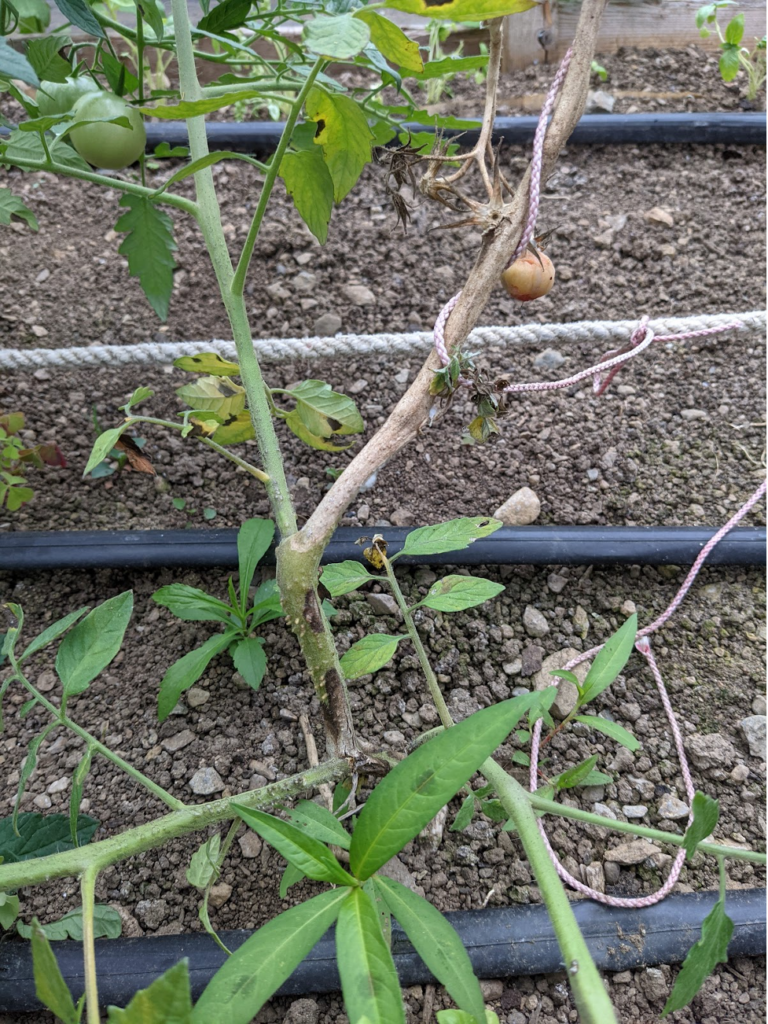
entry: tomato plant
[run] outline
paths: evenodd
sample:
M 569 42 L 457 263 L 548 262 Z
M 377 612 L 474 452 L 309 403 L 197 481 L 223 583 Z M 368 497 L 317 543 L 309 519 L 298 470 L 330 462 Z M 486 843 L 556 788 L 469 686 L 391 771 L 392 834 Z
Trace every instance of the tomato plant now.
M 75 103 L 74 112 L 76 120 L 97 120 L 126 116 L 130 124 L 130 128 L 108 123 L 93 123 L 74 128 L 71 132 L 72 143 L 79 154 L 93 166 L 119 171 L 137 161 L 143 154 L 146 142 L 146 133 L 140 113 L 123 99 L 111 93 L 100 91 L 86 93 Z

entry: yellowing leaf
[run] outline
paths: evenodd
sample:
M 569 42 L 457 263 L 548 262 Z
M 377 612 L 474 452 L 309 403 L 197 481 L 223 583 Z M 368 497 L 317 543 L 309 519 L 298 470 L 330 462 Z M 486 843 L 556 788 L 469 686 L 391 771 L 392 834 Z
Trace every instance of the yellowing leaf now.
M 364 8 L 355 11 L 355 17 L 365 22 L 369 28 L 372 42 L 385 58 L 402 68 L 410 71 L 419 73 L 423 71 L 423 63 L 417 43 L 407 37 L 401 29 L 386 17 L 372 10 Z
M 329 170 L 319 149 L 314 149 L 286 153 L 281 162 L 280 175 L 285 182 L 286 190 L 291 197 L 298 213 L 320 243 L 324 244 L 327 238 L 328 226 L 332 214 L 334 197 L 334 184 Z
M 213 435 L 213 440 L 222 445 L 234 444 L 253 439 L 255 434 L 250 414 L 247 410 L 219 425 Z
M 173 366 L 187 371 L 222 376 L 235 376 L 240 374 L 240 369 L 238 364 L 224 359 L 216 353 L 203 353 L 192 356 L 184 356 L 174 360 Z
M 311 90 L 306 102 L 306 114 L 308 119 L 317 122 L 318 128 L 314 142 L 322 148 L 325 161 L 332 178 L 334 187 L 334 200 L 339 203 L 355 185 L 365 165 L 371 158 L 371 144 L 373 136 L 364 113 L 356 101 L 347 96 L 327 93 L 318 86 Z
M 523 12 L 537 6 L 536 0 L 447 0 L 441 3 L 436 3 L 432 0 L 391 0 L 388 4 L 389 8 L 434 19 L 451 19 L 457 21 L 476 21 L 504 16 Z
M 350 445 L 337 446 L 319 436 L 314 434 L 306 427 L 297 410 L 293 410 L 284 417 L 284 421 L 294 434 L 310 446 L 316 449 L 336 452 L 346 450 Z
M 179 388 L 176 393 L 190 408 L 213 412 L 219 415 L 225 420 L 235 417 L 244 410 L 246 398 L 244 388 L 225 377 L 206 376 Z

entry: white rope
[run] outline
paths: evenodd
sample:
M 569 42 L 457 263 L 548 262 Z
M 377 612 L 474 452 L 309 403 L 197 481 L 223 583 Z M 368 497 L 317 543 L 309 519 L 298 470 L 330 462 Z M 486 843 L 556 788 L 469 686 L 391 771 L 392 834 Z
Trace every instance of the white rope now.
M 177 342 L 147 342 L 136 345 L 91 345 L 86 347 L 50 349 L 11 349 L 0 352 L 0 371 L 22 371 L 45 367 L 77 369 L 98 365 L 169 364 L 181 356 L 213 351 L 227 359 L 236 359 L 235 343 L 223 340 Z M 354 357 L 382 354 L 406 356 L 432 348 L 433 332 L 411 332 L 402 334 L 348 335 L 339 334 L 333 337 L 253 340 L 254 349 L 262 363 L 276 363 L 300 359 Z M 604 346 L 628 341 L 637 326 L 637 320 L 622 320 L 475 328 L 471 333 L 465 347 L 469 352 L 492 345 L 501 346 L 532 344 L 548 346 L 587 341 Z M 660 318 L 649 322 L 648 326 L 655 335 L 683 333 L 716 326 L 738 319 L 744 326 L 733 334 L 764 333 L 766 328 L 766 314 L 763 310 L 743 313 Z

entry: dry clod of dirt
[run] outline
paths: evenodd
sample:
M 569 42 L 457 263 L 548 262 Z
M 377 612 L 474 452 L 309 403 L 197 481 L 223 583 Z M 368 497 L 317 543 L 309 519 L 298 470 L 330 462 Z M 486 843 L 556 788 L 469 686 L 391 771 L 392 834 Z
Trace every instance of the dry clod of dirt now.
M 537 519 L 541 510 L 541 503 L 535 492 L 527 486 L 519 489 L 506 500 L 493 514 L 493 518 L 499 520 L 507 526 L 529 525 Z

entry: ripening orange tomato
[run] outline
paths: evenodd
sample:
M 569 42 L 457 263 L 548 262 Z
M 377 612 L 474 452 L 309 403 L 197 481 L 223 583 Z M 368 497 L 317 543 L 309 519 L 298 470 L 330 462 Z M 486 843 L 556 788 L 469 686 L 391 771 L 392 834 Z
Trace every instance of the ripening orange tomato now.
M 510 295 L 515 299 L 522 302 L 530 301 L 545 295 L 552 289 L 555 279 L 555 270 L 552 262 L 546 254 L 540 251 L 538 255 L 527 251 L 502 273 L 502 281 Z

